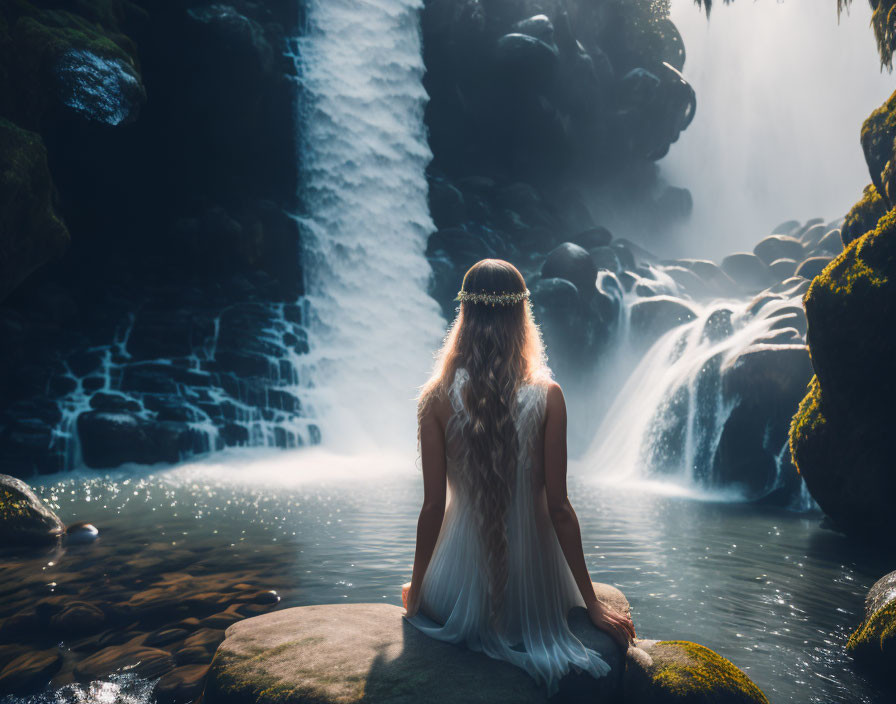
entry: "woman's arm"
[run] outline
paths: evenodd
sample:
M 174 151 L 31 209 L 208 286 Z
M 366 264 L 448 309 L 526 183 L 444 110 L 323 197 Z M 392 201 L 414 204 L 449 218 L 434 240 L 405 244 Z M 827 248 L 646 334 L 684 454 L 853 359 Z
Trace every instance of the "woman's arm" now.
M 596 626 L 608 631 L 625 648 L 628 643 L 629 636 L 634 637 L 634 629 L 629 618 L 604 607 L 597 599 L 586 564 L 583 549 L 579 522 L 567 494 L 567 445 L 566 441 L 567 421 L 565 400 L 560 386 L 555 383 L 548 388 L 546 403 L 544 458 L 546 497 L 551 519 L 561 547 L 592 620 Z
M 435 411 L 435 404 L 430 404 L 429 410 L 422 416 L 420 428 L 421 456 L 424 487 L 424 498 L 417 525 L 417 538 L 412 578 L 407 595 L 406 616 L 410 617 L 416 614 L 419 607 L 420 589 L 436 543 L 444 516 L 446 499 L 446 463 L 444 429 Z

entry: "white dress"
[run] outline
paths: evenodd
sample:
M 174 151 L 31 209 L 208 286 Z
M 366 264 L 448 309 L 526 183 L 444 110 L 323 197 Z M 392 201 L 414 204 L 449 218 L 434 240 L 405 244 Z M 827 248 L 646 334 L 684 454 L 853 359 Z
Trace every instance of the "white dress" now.
M 462 430 L 469 420 L 460 391 L 470 375 L 462 368 L 457 370 L 450 392 L 453 413 L 446 426 L 448 504 L 435 548 L 421 586 L 420 609 L 409 621 L 422 632 L 436 639 L 462 644 L 525 669 L 537 682 L 545 684 L 549 695 L 555 694 L 561 678 L 573 667 L 599 678 L 611 670 L 599 653 L 584 646 L 567 625 L 567 614 L 573 606 L 585 606 L 553 527 L 548 510 L 544 485 L 543 447 L 544 443 L 544 414 L 547 386 L 541 383 L 519 387 L 516 422 L 519 452 L 516 484 L 508 514 L 508 575 L 504 601 L 504 634 L 498 633 L 489 625 L 487 602 L 487 574 L 468 489 L 462 484 L 459 469 L 467 456 Z

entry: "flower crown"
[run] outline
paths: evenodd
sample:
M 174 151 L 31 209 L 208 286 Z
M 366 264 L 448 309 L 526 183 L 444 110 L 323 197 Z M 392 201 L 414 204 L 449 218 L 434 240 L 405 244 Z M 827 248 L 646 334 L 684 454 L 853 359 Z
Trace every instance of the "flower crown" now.
M 459 291 L 455 300 L 463 302 L 480 303 L 494 307 L 496 305 L 513 305 L 529 298 L 530 293 L 527 288 L 522 292 L 503 292 L 499 293 L 495 292 L 472 293 L 463 290 Z

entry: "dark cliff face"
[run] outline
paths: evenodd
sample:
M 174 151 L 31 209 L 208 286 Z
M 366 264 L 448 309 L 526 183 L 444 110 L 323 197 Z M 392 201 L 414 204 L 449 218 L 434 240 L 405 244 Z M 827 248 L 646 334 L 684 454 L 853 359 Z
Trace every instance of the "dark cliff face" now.
M 272 373 L 263 343 L 255 341 L 270 332 L 272 315 L 285 331 L 297 327 L 298 311 L 271 310 L 272 303 L 295 300 L 301 291 L 298 231 L 290 215 L 296 208 L 297 166 L 295 115 L 298 85 L 288 43 L 301 19 L 295 3 L 288 0 L 168 3 L 91 0 L 77 2 L 8 0 L 0 3 L 0 140 L 4 158 L 0 172 L 0 323 L 4 343 L 0 358 L 0 436 L 6 469 L 21 476 L 72 465 L 70 435 L 110 425 L 118 430 L 120 452 L 94 458 L 94 466 L 112 466 L 126 460 L 151 462 L 247 440 L 245 429 L 226 428 L 228 416 L 254 415 Z M 223 431 L 212 440 L 191 428 L 208 420 Z M 220 358 L 232 355 L 228 370 L 203 351 L 222 344 Z M 246 398 L 247 407 L 227 410 L 220 398 Z M 125 398 L 96 396 L 99 390 L 125 392 Z M 75 419 L 89 412 L 119 416 Z M 285 344 L 303 345 L 294 334 Z M 238 369 L 241 378 L 224 390 Z
M 144 0 L 1 0 L 0 13 L 0 146 L 5 156 L 0 182 L 0 424 L 4 471 L 21 476 L 84 464 L 106 467 L 126 462 L 174 461 L 183 455 L 239 444 L 291 445 L 316 441 L 313 423 L 297 436 L 287 427 L 303 410 L 290 390 L 296 372 L 283 358 L 308 349 L 296 300 L 302 293 L 299 236 L 295 221 L 299 169 L 296 133 L 299 81 L 291 54 L 302 23 L 302 3 L 291 0 L 161 3 Z M 435 270 L 433 293 L 445 306 L 464 268 L 483 256 L 506 256 L 537 272 L 551 250 L 567 239 L 620 256 L 587 194 L 599 193 L 641 216 L 645 227 L 688 213 L 689 193 L 657 183 L 655 164 L 694 115 L 694 93 L 680 75 L 685 51 L 661 1 L 434 0 L 425 3 L 421 19 L 430 102 L 425 113 L 434 158 L 430 169 L 431 207 L 437 226 L 428 251 Z M 594 344 L 574 345 L 584 359 L 604 344 L 613 304 L 603 298 L 584 334 Z M 541 301 L 547 308 L 561 292 L 550 288 Z

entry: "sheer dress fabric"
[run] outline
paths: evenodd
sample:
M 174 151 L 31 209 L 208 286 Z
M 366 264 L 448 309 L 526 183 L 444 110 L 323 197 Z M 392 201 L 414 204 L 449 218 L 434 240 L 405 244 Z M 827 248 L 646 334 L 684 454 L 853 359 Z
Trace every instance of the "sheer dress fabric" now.
M 453 411 L 446 428 L 448 504 L 432 558 L 422 581 L 419 612 L 408 620 L 419 630 L 435 639 L 461 644 L 524 669 L 551 694 L 556 692 L 561 678 L 572 668 L 601 678 L 610 668 L 597 651 L 587 648 L 568 628 L 566 616 L 573 606 L 585 606 L 550 520 L 544 485 L 544 414 L 547 384 L 522 385 L 518 390 L 515 420 L 519 451 L 515 485 L 507 518 L 508 552 L 508 574 L 501 628 L 497 630 L 488 622 L 487 573 L 468 487 L 464 484 L 462 468 L 469 455 L 463 436 L 464 427 L 471 422 L 462 402 L 461 389 L 469 377 L 465 369 L 459 368 L 449 392 Z

